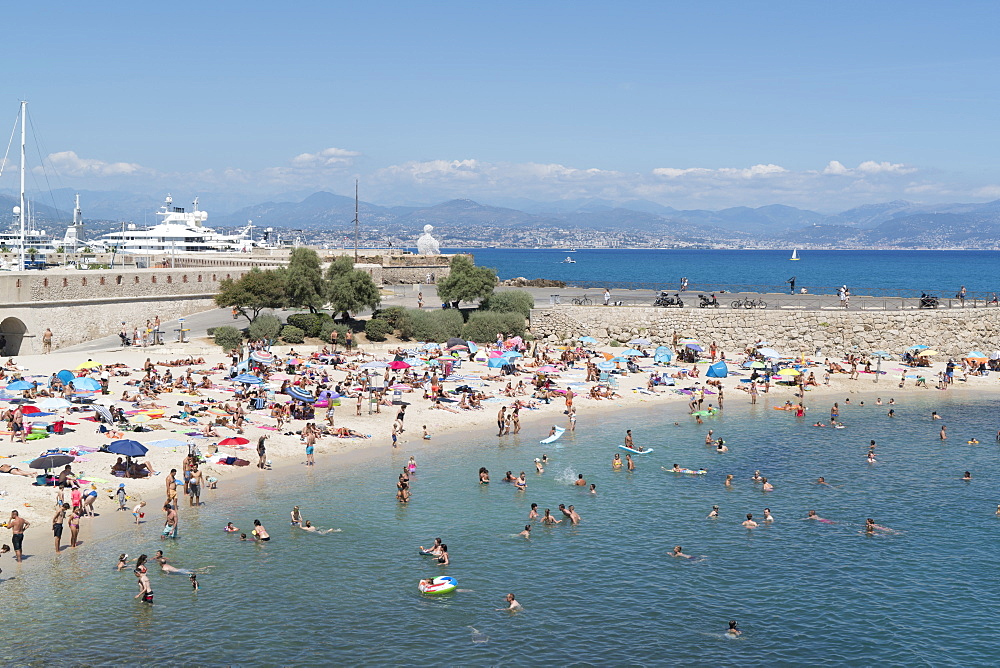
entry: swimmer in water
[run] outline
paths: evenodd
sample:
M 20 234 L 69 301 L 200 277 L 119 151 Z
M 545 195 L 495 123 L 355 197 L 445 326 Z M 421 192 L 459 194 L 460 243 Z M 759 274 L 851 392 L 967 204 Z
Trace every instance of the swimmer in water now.
M 821 422 L 817 422 L 815 423 L 814 423 L 813 427 L 823 427 L 827 426 L 823 423 Z
M 268 533 L 259 520 L 254 519 L 254 529 L 252 533 L 258 541 L 266 542 L 270 541 L 270 537 Z
M 741 525 L 748 529 L 756 528 L 758 525 L 758 523 L 754 521 L 752 513 L 746 513 L 746 520 Z
M 509 607 L 498 609 L 496 610 L 512 611 L 516 611 L 522 609 L 521 605 L 516 599 L 514 593 L 508 593 L 505 598 L 505 600 Z
M 619 453 L 615 453 L 612 461 L 612 465 L 613 469 L 620 469 L 622 465 L 622 461 Z
M 724 484 L 727 488 L 732 486 L 733 474 L 727 474 L 725 479 Z
M 234 526 L 232 522 L 228 522 L 226 526 L 224 528 L 224 532 L 230 533 L 239 531 L 239 529 Z
M 534 462 L 536 469 L 536 473 L 538 474 L 542 474 L 544 473 L 544 469 L 541 462 L 540 458 L 536 458 L 535 457 Z
M 689 559 L 695 558 L 682 552 L 682 547 L 679 545 L 674 547 L 672 552 L 671 557 L 677 557 Z
M 433 544 L 431 548 L 426 549 L 421 545 L 419 547 L 420 551 L 435 556 L 439 555 L 441 551 L 442 541 L 441 537 L 436 537 Z
M 762 478 L 761 474 L 759 470 L 755 470 L 753 477 L 752 475 L 752 480 L 756 482 L 759 482 Z
M 631 472 L 635 470 L 635 465 L 632 459 L 630 454 L 626 454 L 626 466 L 627 470 Z
M 765 508 L 764 511 L 764 517 L 763 521 L 766 523 L 770 523 L 774 521 L 773 515 L 771 513 L 769 509 L 770 508 Z
M 122 553 L 119 558 L 117 563 L 116 570 L 120 571 L 124 569 L 127 565 L 128 561 L 128 554 Z M 1000 514 L 1000 506 L 998 506 L 998 514 Z
M 548 463 L 548 459 L 547 455 L 543 453 L 541 460 L 543 465 L 547 465 Z
M 866 523 L 865 531 L 869 534 L 873 534 L 876 530 L 883 531 L 891 533 L 898 533 L 893 530 L 887 527 L 882 526 L 876 524 L 872 518 L 867 518 Z
M 999 503 L 997 508 L 996 515 L 999 516 L 1000 516 L 1000 505 Z
M 532 527 L 529 523 L 523 527 L 525 528 L 517 535 L 529 540 L 530 538 Z
M 934 420 L 939 420 L 943 418 L 936 412 L 936 411 L 932 411 L 931 419 Z
M 528 517 L 529 521 L 533 520 L 538 518 L 538 513 L 537 509 L 538 505 L 537 503 L 531 503 L 530 509 Z
M 587 484 L 582 473 L 578 475 L 577 480 L 572 483 L 576 486 L 586 486 Z
M 822 476 L 817 479 L 816 484 L 830 486 L 833 486 L 826 482 L 824 476 L 823 478 Z
M 592 494 L 596 494 L 596 484 L 591 484 L 589 489 L 589 493 Z
M 869 451 L 868 455 L 867 456 L 867 462 L 871 464 L 876 463 L 877 463 L 877 461 L 875 457 L 874 451 Z
M 713 505 L 711 510 L 707 517 L 708 518 L 718 518 L 719 514 L 719 506 L 717 505 Z
M 807 515 L 806 520 L 814 520 L 825 523 L 833 524 L 836 523 L 831 520 L 823 518 L 817 515 L 815 510 L 809 510 Z
M 962 480 L 967 481 L 971 481 L 972 477 L 971 472 L 969 471 L 965 471 L 964 476 L 963 474 Z
M 714 442 L 713 435 L 713 430 L 710 429 L 707 434 L 705 438 L 705 445 L 710 445 Z
M 724 453 L 729 451 L 729 448 L 725 444 L 723 439 L 718 439 L 716 446 L 716 451 L 719 453 Z
M 323 530 L 321 530 L 311 524 L 311 521 L 307 520 L 303 525 L 299 527 L 301 529 L 305 531 L 318 533 L 319 534 L 329 534 L 338 530 L 332 528 Z
M 481 467 L 479 471 L 479 480 L 480 484 L 489 484 L 490 480 L 489 475 L 489 471 L 485 467 Z
M 762 483 L 762 491 L 767 492 L 774 490 L 774 486 L 771 483 L 770 484 L 765 476 L 761 481 Z
M 200 589 L 199 583 L 198 583 L 196 574 L 193 573 L 189 575 L 189 579 L 191 583 L 193 591 L 196 591 Z
M 728 622 L 729 629 L 727 629 L 726 634 L 735 637 L 741 636 L 742 632 L 739 628 L 736 620 L 732 620 Z
M 887 416 L 894 419 L 895 415 L 894 409 L 890 409 L 887 413 Z
M 540 521 L 544 524 L 554 524 L 561 523 L 562 520 L 556 519 L 551 513 L 550 509 L 546 509 L 543 516 Z

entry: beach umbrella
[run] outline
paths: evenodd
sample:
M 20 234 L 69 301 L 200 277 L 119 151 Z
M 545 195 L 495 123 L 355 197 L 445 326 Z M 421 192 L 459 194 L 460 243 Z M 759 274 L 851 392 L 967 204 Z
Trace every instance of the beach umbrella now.
M 641 351 L 633 349 L 628 349 L 619 354 L 621 357 L 640 356 L 643 354 Z
M 919 356 L 931 356 L 941 354 L 937 351 L 931 350 L 922 350 L 916 354 Z
M 467 341 L 468 349 L 470 352 L 474 353 L 478 352 L 479 348 L 475 342 L 471 341 Z
M 672 359 L 673 354 L 669 347 L 665 346 L 658 346 L 654 352 L 654 362 L 659 363 L 669 363 Z
M 893 354 L 883 351 L 875 351 L 875 352 L 871 354 L 876 357 L 885 358 L 891 358 Z
M 6 387 L 7 390 L 12 392 L 15 391 L 20 391 L 29 390 L 36 386 L 32 383 L 22 380 L 18 380 L 8 384 Z
M 536 373 L 557 373 L 560 371 L 557 367 L 550 365 L 545 365 L 536 369 Z
M 445 347 L 449 349 L 457 348 L 468 349 L 468 345 L 464 339 L 457 337 L 451 337 L 446 341 Z
M 647 339 L 643 338 L 636 338 L 627 342 L 628 345 L 635 346 L 647 346 L 651 345 L 651 341 Z
M 762 369 L 768 367 L 765 363 L 758 361 L 753 361 L 746 367 L 753 369 Z
M 687 343 L 686 348 L 693 350 L 697 352 L 701 352 L 704 350 L 702 346 L 698 344 L 694 343 Z
M 431 350 L 440 349 L 439 343 L 429 342 L 422 345 L 421 348 L 423 350 Z
M 273 380 L 282 381 L 289 380 L 292 378 L 288 374 L 282 373 L 275 373 L 269 375 L 269 379 Z
M 28 464 L 29 468 L 43 470 L 47 470 L 64 466 L 74 461 L 75 457 L 70 455 L 60 454 L 53 454 L 49 455 L 44 455 L 33 460 Z
M 37 405 L 46 410 L 57 410 L 71 406 L 71 402 L 59 397 L 52 397 L 42 401 Z
M 388 365 L 389 368 L 398 370 L 410 368 L 411 365 L 405 361 L 399 360 L 391 362 Z
M 102 405 L 98 404 L 94 404 L 93 408 L 99 417 L 101 421 L 109 423 L 109 424 L 115 422 L 109 409 Z
M 388 368 L 389 365 L 383 361 L 372 361 L 361 365 L 359 368 L 362 369 L 383 369 Z
M 775 350 L 771 348 L 761 348 L 757 351 L 765 357 L 770 358 L 780 358 L 782 355 Z
M 241 437 L 229 437 L 219 441 L 218 445 L 223 446 L 228 446 L 245 445 L 249 443 L 248 439 Z
M 56 375 L 64 384 L 70 382 L 75 376 L 74 372 L 67 370 L 60 370 Z
M 579 341 L 583 343 L 597 344 L 598 342 L 596 339 L 590 336 L 581 336 L 583 337 L 579 337 Z
M 970 359 L 985 359 L 986 355 L 979 351 L 969 351 L 965 356 L 965 358 Z
M 285 364 L 288 365 L 294 366 L 299 365 L 303 363 L 302 360 L 300 360 L 296 358 L 293 358 L 286 360 Z
M 101 389 L 100 383 L 92 378 L 88 377 L 80 377 L 72 380 L 70 383 L 75 389 L 83 391 L 96 391 Z
M 797 376 L 802 374 L 798 370 L 791 368 L 784 368 L 779 370 L 778 374 L 785 376 Z
M 597 368 L 604 370 L 612 370 L 616 368 L 615 364 L 611 361 L 603 361 L 596 364 Z
M 253 385 L 258 385 L 263 384 L 264 381 L 259 377 L 251 374 L 241 374 L 232 379 L 234 381 L 242 384 Z
M 130 422 L 140 424 L 148 422 L 152 419 L 149 415 L 143 414 L 139 414 L 132 416 L 129 420 Z
M 426 361 L 422 359 L 418 358 L 408 358 L 403 361 L 409 364 L 413 367 L 416 367 L 426 365 Z
M 262 364 L 272 364 L 275 360 L 275 356 L 270 352 L 259 350 L 255 350 L 250 353 L 249 358 Z
M 79 365 L 76 369 L 92 369 L 100 366 L 100 364 L 91 360 L 89 360 Z
M 111 441 L 108 447 L 108 451 L 112 453 L 128 456 L 143 456 L 148 452 L 148 448 L 135 440 L 127 439 Z
M 504 366 L 509 363 L 508 359 L 501 357 L 493 357 L 489 358 L 487 362 L 488 368 L 499 368 Z
M 500 356 L 510 359 L 517 358 L 521 358 L 524 356 L 519 352 L 515 351 L 511 351 L 507 351 Z
M 310 393 L 297 387 L 292 386 L 286 389 L 286 393 L 295 400 L 307 403 L 312 403 L 316 401 L 316 397 Z

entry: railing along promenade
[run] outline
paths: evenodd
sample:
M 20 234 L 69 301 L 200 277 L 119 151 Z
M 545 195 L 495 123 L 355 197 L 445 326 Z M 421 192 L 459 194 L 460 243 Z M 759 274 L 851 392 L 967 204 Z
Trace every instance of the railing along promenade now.
M 963 300 L 950 293 L 945 298 L 941 289 L 849 288 L 852 294 L 846 304 L 838 296 L 839 286 L 806 286 L 796 283 L 796 293 L 789 294 L 789 285 L 689 283 L 683 293 L 677 283 L 575 281 L 563 289 L 551 288 L 548 300 L 539 300 L 543 305 L 603 304 L 603 292 L 606 287 L 612 294 L 612 302 L 627 306 L 652 306 L 657 295 L 662 291 L 671 296 L 679 293 L 685 308 L 699 308 L 701 301 L 698 295 L 715 296 L 719 309 L 815 310 L 832 311 L 845 310 L 884 311 L 980 308 L 999 308 L 1000 304 L 996 292 L 968 292 Z M 763 302 L 764 306 L 744 305 L 748 300 Z M 933 306 L 929 306 L 923 295 L 934 296 Z M 799 293 L 801 287 L 806 287 L 807 293 Z

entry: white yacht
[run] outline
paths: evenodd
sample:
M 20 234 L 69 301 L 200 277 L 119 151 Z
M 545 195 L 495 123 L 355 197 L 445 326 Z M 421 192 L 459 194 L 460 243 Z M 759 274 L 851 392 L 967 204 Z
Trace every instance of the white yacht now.
M 268 227 L 264 240 L 252 239 L 252 221 L 237 234 L 222 234 L 204 224 L 208 217 L 207 213 L 199 209 L 198 198 L 194 200 L 192 210 L 173 206 L 173 198 L 168 194 L 164 204 L 156 214 L 162 219 L 156 224 L 147 228 L 138 228 L 135 224 L 124 225 L 122 230 L 103 235 L 98 242 L 106 248 L 121 253 L 159 254 L 181 252 L 248 252 L 254 247 L 267 245 L 268 237 L 272 230 Z
M 576 263 L 576 260 L 569 256 L 568 256 L 561 262 L 566 263 Z

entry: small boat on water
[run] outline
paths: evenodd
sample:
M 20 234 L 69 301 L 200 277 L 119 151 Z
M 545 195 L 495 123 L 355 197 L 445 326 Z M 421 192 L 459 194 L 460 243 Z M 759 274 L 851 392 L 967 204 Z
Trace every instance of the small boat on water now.
M 567 256 L 562 262 L 565 263 L 576 263 L 576 259 L 575 261 L 572 257 Z
M 800 259 L 797 255 L 797 249 L 793 249 L 793 252 L 791 258 L 790 256 L 790 261 L 797 261 Z

